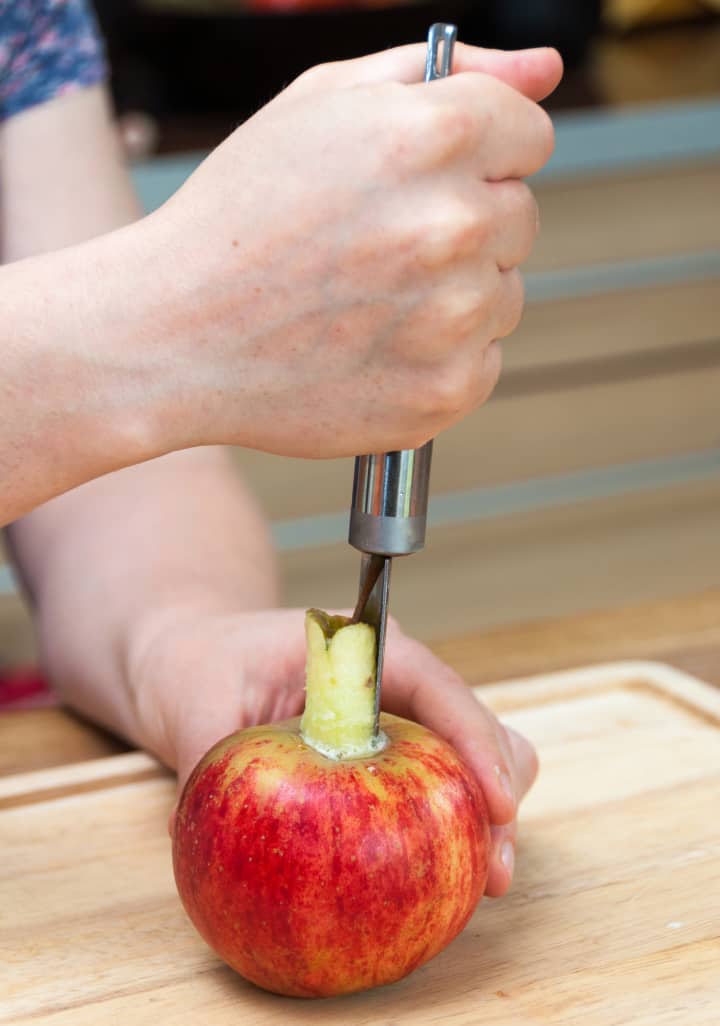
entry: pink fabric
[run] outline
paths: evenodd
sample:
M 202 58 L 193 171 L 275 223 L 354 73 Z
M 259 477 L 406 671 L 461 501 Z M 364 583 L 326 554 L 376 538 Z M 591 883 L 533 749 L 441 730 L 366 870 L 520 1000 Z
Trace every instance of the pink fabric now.
M 7 711 L 57 705 L 57 697 L 47 682 L 39 671 L 33 668 L 19 668 L 6 671 L 0 671 L 0 713 Z

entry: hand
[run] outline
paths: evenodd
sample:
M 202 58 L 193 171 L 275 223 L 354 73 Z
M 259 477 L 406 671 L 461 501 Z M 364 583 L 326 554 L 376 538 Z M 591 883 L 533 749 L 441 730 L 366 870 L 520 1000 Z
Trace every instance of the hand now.
M 225 140 L 165 206 L 142 224 L 144 244 L 151 258 L 153 361 L 161 354 L 167 401 L 164 418 L 168 449 L 213 442 L 234 443 L 286 455 L 327 457 L 418 446 L 472 410 L 490 394 L 500 369 L 497 341 L 515 329 L 522 309 L 522 283 L 517 267 L 529 254 L 538 227 L 535 200 L 520 179 L 540 169 L 554 145 L 550 119 L 535 102 L 556 86 L 562 66 L 554 50 L 499 53 L 458 45 L 452 77 L 429 84 L 421 83 L 425 48 L 413 45 L 354 61 L 313 68 Z
M 140 724 L 136 733 L 142 743 L 177 770 L 181 789 L 197 762 L 218 739 L 239 728 L 298 715 L 302 712 L 305 652 L 302 610 L 273 610 L 229 615 L 189 611 L 162 616 L 133 648 L 127 663 L 130 683 Z M 383 707 L 388 711 L 422 723 L 447 739 L 476 773 L 489 806 L 493 847 L 486 893 L 491 896 L 503 895 L 510 885 L 513 870 L 517 806 L 537 775 L 537 758 L 530 744 L 520 735 L 502 726 L 491 712 L 477 701 L 460 678 L 421 644 L 403 635 L 395 624 L 390 625 L 383 683 Z

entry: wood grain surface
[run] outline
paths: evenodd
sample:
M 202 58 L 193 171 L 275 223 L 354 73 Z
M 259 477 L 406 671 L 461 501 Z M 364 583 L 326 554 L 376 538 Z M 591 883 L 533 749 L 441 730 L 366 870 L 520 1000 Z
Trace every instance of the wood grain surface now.
M 128 751 L 128 745 L 93 724 L 60 707 L 48 707 L 23 710 L 6 711 L 0 715 L 0 778 L 10 775 L 73 763 L 97 759 L 109 755 Z
M 720 995 L 720 849 L 716 821 L 720 766 L 720 697 L 715 690 L 656 664 L 626 664 L 483 689 L 483 696 L 511 723 L 529 735 L 539 747 L 543 772 L 522 811 L 516 878 L 508 897 L 482 903 L 465 932 L 441 955 L 401 983 L 368 994 L 318 1003 L 281 999 L 254 989 L 219 963 L 191 928 L 174 893 L 165 823 L 174 793 L 172 779 L 155 774 L 145 756 L 118 756 L 74 770 L 43 771 L 36 780 L 7 778 L 0 794 L 0 832 L 3 848 L 0 1023 L 16 1026 L 95 1026 L 99 1022 L 127 1026 L 223 1026 L 240 1022 L 250 1026 L 354 1026 L 455 1023 L 459 1026 L 577 1026 L 715 1026 Z
M 565 669 L 572 666 L 638 659 L 659 661 L 720 687 L 720 591 L 708 591 L 683 597 L 620 607 L 564 617 L 550 618 L 437 640 L 432 645 L 433 651 L 454 667 L 472 685 Z

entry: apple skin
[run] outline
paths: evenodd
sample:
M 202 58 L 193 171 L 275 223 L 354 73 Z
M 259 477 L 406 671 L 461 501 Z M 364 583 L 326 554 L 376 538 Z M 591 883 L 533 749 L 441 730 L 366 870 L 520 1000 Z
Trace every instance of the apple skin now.
M 451 746 L 425 728 L 394 716 L 382 715 L 382 727 L 390 743 L 372 757 L 337 762 L 324 757 L 302 740 L 297 719 L 237 732 L 215 745 L 196 767 L 181 796 L 173 837 L 173 861 L 177 888 L 190 919 L 213 950 L 238 973 L 264 989 L 289 996 L 322 997 L 359 991 L 399 980 L 442 950 L 465 927 L 485 889 L 490 843 L 487 808 L 478 782 Z

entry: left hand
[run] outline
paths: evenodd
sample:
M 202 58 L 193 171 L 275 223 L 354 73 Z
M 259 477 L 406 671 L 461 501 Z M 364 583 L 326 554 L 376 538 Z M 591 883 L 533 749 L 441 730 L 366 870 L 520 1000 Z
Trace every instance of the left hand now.
M 240 613 L 189 610 L 164 613 L 131 649 L 127 660 L 128 679 L 139 719 L 138 736 L 144 745 L 177 770 L 181 789 L 197 762 L 216 741 L 237 729 L 301 714 L 304 702 L 305 641 L 302 610 L 268 610 Z M 423 724 L 448 740 L 476 773 L 489 806 L 493 847 L 486 894 L 500 897 L 509 887 L 513 872 L 517 806 L 537 775 L 537 756 L 527 740 L 498 721 L 491 711 L 477 701 L 462 679 L 424 646 L 403 634 L 394 622 L 389 627 L 383 684 L 383 709 Z

